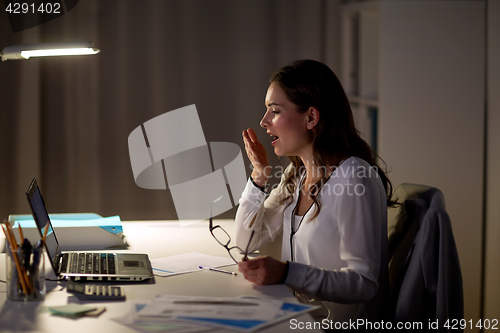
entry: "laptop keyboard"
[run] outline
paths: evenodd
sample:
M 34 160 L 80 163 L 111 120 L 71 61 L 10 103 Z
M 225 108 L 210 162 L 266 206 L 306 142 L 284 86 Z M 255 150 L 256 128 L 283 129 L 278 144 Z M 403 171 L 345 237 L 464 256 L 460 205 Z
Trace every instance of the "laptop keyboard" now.
M 116 274 L 115 259 L 115 255 L 110 253 L 71 253 L 67 255 L 64 255 L 61 267 L 61 273 L 88 274 Z M 70 264 L 67 266 L 68 260 Z

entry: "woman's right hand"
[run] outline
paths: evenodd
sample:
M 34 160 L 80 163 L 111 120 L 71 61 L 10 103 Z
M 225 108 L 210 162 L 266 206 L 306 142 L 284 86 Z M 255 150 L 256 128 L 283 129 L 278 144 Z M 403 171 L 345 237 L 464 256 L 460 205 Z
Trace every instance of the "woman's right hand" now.
M 254 130 L 250 128 L 243 131 L 243 139 L 245 144 L 245 148 L 248 157 L 253 166 L 252 177 L 253 181 L 260 187 L 264 188 L 267 184 L 267 183 L 271 169 L 270 164 L 269 166 L 268 156 L 264 146 L 260 143 Z

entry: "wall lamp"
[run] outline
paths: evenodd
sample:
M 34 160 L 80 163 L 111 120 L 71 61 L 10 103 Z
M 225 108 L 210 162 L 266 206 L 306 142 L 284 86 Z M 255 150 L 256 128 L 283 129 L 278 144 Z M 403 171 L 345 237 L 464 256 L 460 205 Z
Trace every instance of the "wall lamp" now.
M 48 43 L 26 44 L 12 45 L 3 49 L 0 55 L 2 61 L 11 60 L 28 59 L 31 57 L 58 56 L 83 55 L 90 55 L 100 53 L 99 49 L 94 48 L 92 42 L 71 42 L 69 43 Z

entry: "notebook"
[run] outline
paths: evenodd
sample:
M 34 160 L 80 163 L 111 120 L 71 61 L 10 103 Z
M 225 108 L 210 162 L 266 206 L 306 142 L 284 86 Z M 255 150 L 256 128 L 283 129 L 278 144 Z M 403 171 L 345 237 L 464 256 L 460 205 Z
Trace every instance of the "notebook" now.
M 27 198 L 31 208 L 34 219 L 41 236 L 45 232 L 47 224 L 49 229 L 46 237 L 45 248 L 50 259 L 49 261 L 56 275 L 60 278 L 76 280 L 124 281 L 144 281 L 153 277 L 151 264 L 147 254 L 137 253 L 103 252 L 93 252 L 89 251 L 81 252 L 72 251 L 62 252 L 59 247 L 55 229 L 53 229 L 41 192 L 37 184 L 36 179 L 33 179 L 26 193 Z

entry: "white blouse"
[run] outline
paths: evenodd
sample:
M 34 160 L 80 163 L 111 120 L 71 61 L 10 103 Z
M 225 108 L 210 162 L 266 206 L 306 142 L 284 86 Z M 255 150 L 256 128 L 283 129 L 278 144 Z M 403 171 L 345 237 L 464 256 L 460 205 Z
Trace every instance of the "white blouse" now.
M 255 250 L 272 240 L 283 231 L 282 248 L 282 260 L 290 261 L 288 273 L 285 284 L 298 293 L 301 300 L 320 301 L 328 312 L 323 316 L 335 321 L 363 318 L 375 320 L 379 318 L 384 296 L 388 290 L 387 277 L 387 197 L 382 183 L 377 171 L 361 158 L 350 157 L 335 169 L 317 197 L 321 203 L 320 214 L 312 221 L 316 207 L 314 203 L 300 221 L 296 221 L 294 210 L 297 204 L 299 191 L 298 182 L 291 205 L 279 203 L 284 194 L 282 185 L 290 166 L 286 170 L 278 187 L 271 191 L 269 197 L 249 180 L 240 200 L 240 205 L 236 214 L 236 244 L 242 248 L 246 247 L 252 230 L 256 231 L 250 248 Z M 293 229 L 295 233 L 291 238 L 291 223 L 299 224 Z M 256 215 L 254 223 L 250 228 L 251 222 Z

